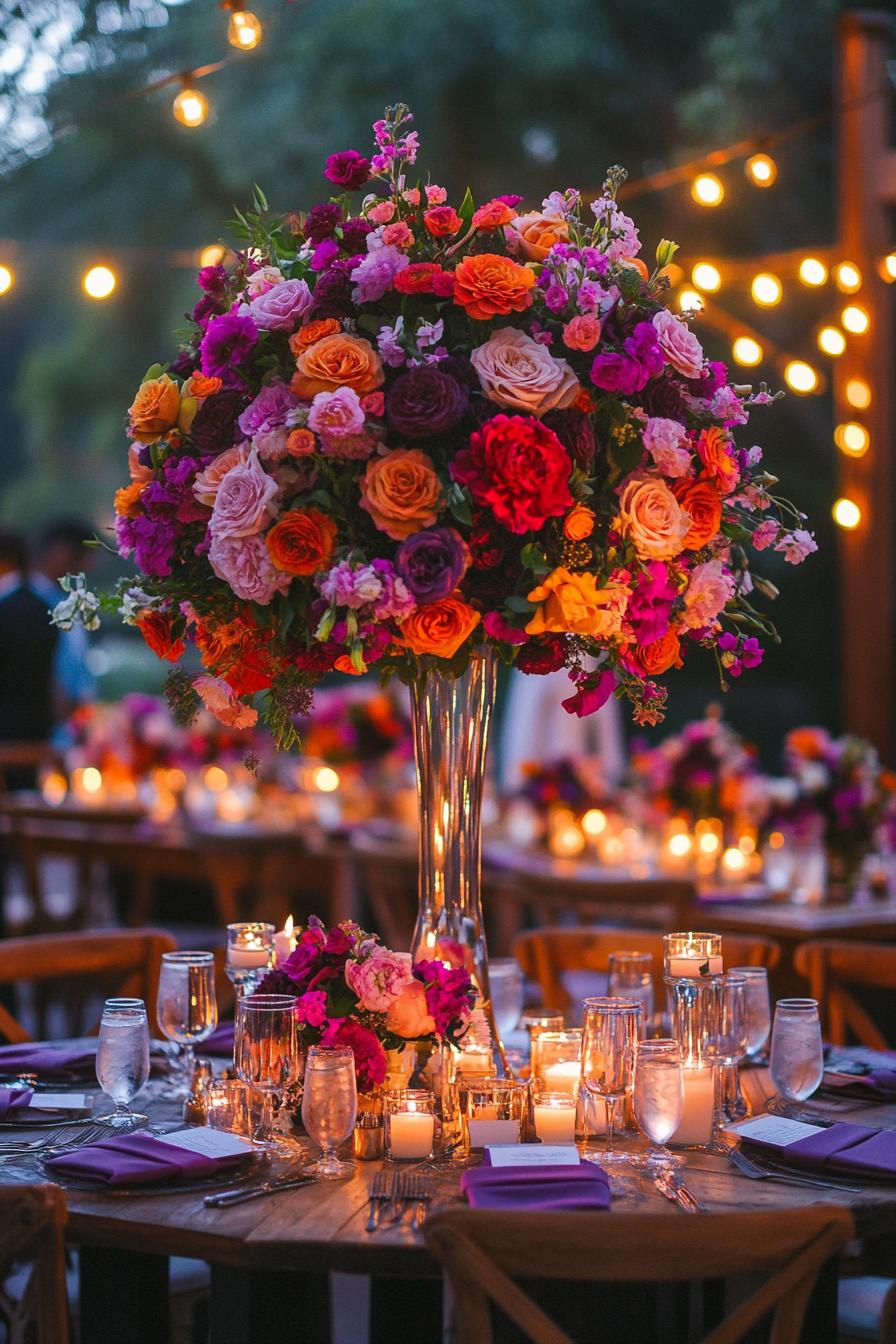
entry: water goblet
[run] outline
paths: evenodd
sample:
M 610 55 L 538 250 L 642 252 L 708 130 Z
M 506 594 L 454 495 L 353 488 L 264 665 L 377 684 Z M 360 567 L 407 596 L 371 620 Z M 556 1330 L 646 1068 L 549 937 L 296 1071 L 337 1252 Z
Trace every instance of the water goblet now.
M 746 1054 L 747 1038 L 744 977 L 732 972 L 712 977 L 706 988 L 706 1009 L 704 1047 L 704 1056 L 707 1062 L 717 1066 L 717 1098 L 715 1122 L 717 1126 L 744 1117 L 749 1111 L 740 1087 L 739 1064 Z
M 774 1017 L 770 1057 L 771 1078 L 780 1096 L 790 1102 L 802 1102 L 814 1092 L 822 1080 L 824 1068 L 822 1040 L 817 1001 L 813 999 L 788 998 L 777 1001 Z
M 318 1046 L 309 1049 L 306 1063 L 302 1107 L 302 1118 L 306 1131 L 322 1150 L 319 1159 L 307 1168 L 308 1173 L 324 1179 L 338 1179 L 353 1175 L 354 1162 L 339 1159 L 337 1152 L 338 1146 L 352 1136 L 357 1110 L 357 1094 L 354 1055 L 350 1048 L 325 1048 Z
M 488 961 L 488 978 L 495 1023 L 502 1042 L 506 1042 L 507 1036 L 516 1029 L 522 1013 L 524 998 L 524 978 L 519 962 L 514 958 L 495 958 Z
M 639 1001 L 643 1004 L 641 1028 L 642 1036 L 646 1036 L 655 1017 L 655 1001 L 652 970 L 652 954 L 622 950 L 611 953 L 608 959 L 608 994 L 613 997 L 622 997 Z
M 274 994 L 244 995 L 237 1005 L 234 1058 L 238 1077 L 263 1097 L 264 1105 L 262 1116 L 254 1136 L 257 1146 L 270 1151 L 292 1151 L 293 1144 L 283 1136 L 279 1137 L 274 1132 L 274 1110 L 281 1107 L 284 1094 L 288 1087 L 298 1080 L 300 1065 L 297 1039 L 294 996 Z
M 648 1140 L 650 1146 L 644 1160 L 647 1167 L 656 1168 L 681 1163 L 681 1157 L 670 1152 L 666 1145 L 681 1123 L 684 1106 L 684 1085 L 680 1047 L 677 1041 L 670 1039 L 639 1040 L 635 1047 L 633 1078 L 633 1106 L 636 1121 Z
M 187 1096 L 193 1071 L 195 1043 L 205 1040 L 217 1027 L 217 1012 L 214 957 L 211 952 L 185 952 L 163 953 L 157 1000 L 157 1023 L 164 1036 L 180 1047 L 180 1081 L 160 1094 L 169 1099 L 182 1099 Z
M 97 1079 L 103 1091 L 115 1103 L 115 1112 L 104 1122 L 114 1129 L 129 1131 L 147 1123 L 147 1116 L 134 1113 L 129 1104 L 145 1084 L 149 1076 L 149 1033 L 145 1005 L 142 1000 L 108 1000 L 104 1008 L 99 1029 L 96 1059 Z
M 586 998 L 584 1005 L 582 1060 L 582 1079 L 588 1092 L 605 1099 L 607 1122 L 605 1147 L 597 1159 L 601 1165 L 637 1161 L 632 1154 L 620 1152 L 613 1148 L 617 1103 L 631 1092 L 634 1046 L 640 1035 L 643 1006 L 639 1001 L 616 997 Z
M 745 979 L 745 999 L 747 1042 L 747 1060 L 751 1063 L 760 1063 L 771 1028 L 771 1012 L 767 968 L 751 966 L 747 967 L 732 967 L 730 972 Z

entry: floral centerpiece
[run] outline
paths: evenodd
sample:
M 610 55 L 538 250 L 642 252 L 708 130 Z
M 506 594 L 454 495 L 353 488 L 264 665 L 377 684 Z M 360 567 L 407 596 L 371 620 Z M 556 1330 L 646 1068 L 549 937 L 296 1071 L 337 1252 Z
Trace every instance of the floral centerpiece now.
M 389 761 L 406 762 L 412 759 L 411 725 L 407 714 L 403 713 L 389 694 L 368 689 L 358 695 L 340 690 L 324 691 L 317 697 L 312 714 L 299 726 L 304 753 L 333 765 L 363 768 Z
M 350 921 L 328 929 L 313 915 L 304 929 L 298 930 L 294 952 L 259 984 L 259 993 L 287 993 L 297 996 L 296 1013 L 300 1038 L 304 1045 L 347 1046 L 353 1050 L 359 1091 L 366 1092 L 384 1083 L 387 1071 L 387 1050 L 400 1049 L 410 1041 L 457 1046 L 472 1023 L 475 993 L 470 974 L 461 966 L 447 964 L 444 959 L 412 962 L 410 954 L 391 951 Z

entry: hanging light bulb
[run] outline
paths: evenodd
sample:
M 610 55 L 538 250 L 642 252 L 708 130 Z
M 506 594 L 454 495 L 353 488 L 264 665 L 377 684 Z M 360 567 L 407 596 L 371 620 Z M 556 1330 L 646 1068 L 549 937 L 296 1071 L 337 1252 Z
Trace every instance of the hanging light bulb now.
M 868 331 L 870 326 L 870 317 L 868 311 L 860 305 L 852 304 L 843 309 L 841 315 L 841 321 L 846 330 L 854 334 L 862 335 Z
M 859 525 L 862 519 L 862 512 L 858 505 L 852 500 L 842 496 L 835 503 L 832 509 L 833 518 L 839 527 L 847 531 L 855 530 Z
M 845 393 L 846 399 L 851 406 L 859 410 L 865 410 L 871 405 L 872 393 L 870 385 L 863 378 L 852 378 L 846 383 Z
M 786 366 L 784 372 L 785 381 L 792 390 L 800 394 L 808 394 L 813 392 L 818 388 L 819 380 L 817 371 L 805 361 L 799 360 L 792 360 Z
M 108 267 L 104 265 L 98 265 L 89 269 L 84 275 L 82 281 L 82 287 L 85 294 L 95 300 L 104 300 L 112 294 L 117 284 L 117 278 L 114 272 Z
M 862 284 L 862 273 L 856 265 L 847 261 L 838 264 L 834 269 L 834 277 L 838 288 L 843 292 L 850 293 L 858 291 Z
M 870 445 L 870 436 L 868 430 L 862 425 L 854 420 L 837 425 L 834 434 L 834 440 L 836 444 L 846 455 L 854 457 L 861 457 L 867 452 Z
M 185 80 L 183 87 L 173 101 L 172 109 L 175 119 L 185 126 L 192 128 L 199 126 L 206 120 L 208 113 L 208 102 L 204 95 L 196 89 L 189 87 Z
M 828 268 L 820 259 L 811 256 L 803 259 L 799 267 L 799 277 L 802 283 L 810 287 L 817 287 L 822 285 L 828 280 Z
M 12 289 L 15 282 L 15 275 L 12 269 L 5 265 L 0 265 L 0 296 L 7 294 Z
M 761 345 L 754 339 L 748 336 L 742 336 L 735 339 L 732 348 L 732 355 L 736 362 L 745 367 L 752 367 L 761 363 L 764 355 Z
M 692 199 L 697 203 L 706 207 L 716 207 L 724 200 L 725 190 L 721 180 L 713 173 L 701 174 L 693 180 L 691 190 Z
M 759 153 L 752 156 L 746 161 L 745 168 L 747 175 L 756 186 L 763 188 L 771 186 L 776 179 L 778 170 L 775 161 L 768 155 L 764 153 Z
M 699 289 L 712 293 L 717 292 L 721 286 L 721 276 L 717 267 L 710 262 L 700 262 L 693 267 L 691 275 L 693 284 Z
M 239 49 L 250 50 L 257 46 L 261 41 L 263 32 L 261 23 L 255 14 L 242 8 L 238 3 L 234 3 L 231 7 L 227 36 L 229 44 Z
M 837 357 L 843 354 L 846 348 L 846 338 L 838 328 L 831 326 L 825 326 L 818 332 L 817 341 L 819 348 L 826 354 L 833 357 Z
M 782 285 L 778 277 L 770 273 L 760 273 L 755 276 L 751 285 L 751 294 L 754 301 L 761 306 L 773 306 L 779 303 L 782 297 Z

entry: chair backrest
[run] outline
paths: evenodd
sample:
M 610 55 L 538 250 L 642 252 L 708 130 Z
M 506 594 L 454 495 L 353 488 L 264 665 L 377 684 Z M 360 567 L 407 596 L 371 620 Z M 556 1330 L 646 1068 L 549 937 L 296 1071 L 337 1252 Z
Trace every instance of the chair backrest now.
M 155 1023 L 157 990 L 162 953 L 178 949 L 175 939 L 163 931 L 154 929 L 134 929 L 126 931 L 101 931 L 72 934 L 55 934 L 0 940 L 0 984 L 83 981 L 92 992 L 106 996 L 107 992 L 145 999 L 150 1023 Z M 27 1042 L 32 1037 L 6 1008 L 0 1005 L 0 1032 L 12 1042 Z
M 842 940 L 814 940 L 799 945 L 794 954 L 794 967 L 809 983 L 810 995 L 818 1000 L 824 1037 L 833 1044 L 846 1045 L 851 1032 L 859 1043 L 877 1049 L 888 1049 L 888 1040 L 850 988 L 896 990 L 896 945 Z
M 0 1188 L 0 1269 L 6 1270 L 13 1261 L 27 1260 L 33 1262 L 33 1269 L 24 1291 L 15 1302 L 4 1301 L 11 1338 L 24 1338 L 28 1322 L 37 1322 L 37 1344 L 68 1344 L 69 1336 L 64 1251 L 64 1232 L 67 1216 L 65 1196 L 59 1187 L 50 1184 Z
M 667 1214 L 583 1213 L 543 1214 L 450 1208 L 432 1215 L 425 1227 L 426 1244 L 443 1266 L 452 1290 L 453 1338 L 463 1344 L 492 1344 L 491 1302 L 495 1303 L 534 1344 L 574 1344 L 570 1338 L 518 1285 L 514 1279 L 548 1279 L 584 1282 L 680 1283 L 693 1280 L 697 1266 L 702 1280 L 719 1280 L 736 1276 L 764 1276 L 760 1286 L 704 1337 L 704 1344 L 735 1344 L 772 1310 L 774 1314 L 769 1344 L 798 1344 L 807 1301 L 822 1266 L 855 1234 L 852 1215 L 843 1207 L 817 1205 L 784 1211 L 713 1214 L 712 1218 L 679 1219 Z M 598 1246 L 598 1254 L 583 1254 L 585 1248 Z
M 616 879 L 584 876 L 576 864 L 557 860 L 546 866 L 540 864 L 525 872 L 520 869 L 500 871 L 502 899 L 519 904 L 538 925 L 553 925 L 562 919 L 585 923 L 618 918 L 664 929 L 693 927 L 693 911 L 697 896 L 695 885 L 687 880 L 662 877 Z
M 658 1003 L 664 1002 L 662 932 L 649 929 L 631 929 L 600 926 L 583 926 L 570 928 L 537 928 L 518 935 L 513 944 L 513 951 L 526 977 L 538 984 L 545 1008 L 567 1011 L 573 1004 L 563 981 L 563 973 L 589 971 L 602 974 L 607 973 L 610 954 L 619 951 L 648 952 L 653 958 L 654 988 Z M 773 940 L 758 936 L 726 933 L 721 936 L 725 966 L 764 966 L 772 971 L 780 960 L 780 946 Z

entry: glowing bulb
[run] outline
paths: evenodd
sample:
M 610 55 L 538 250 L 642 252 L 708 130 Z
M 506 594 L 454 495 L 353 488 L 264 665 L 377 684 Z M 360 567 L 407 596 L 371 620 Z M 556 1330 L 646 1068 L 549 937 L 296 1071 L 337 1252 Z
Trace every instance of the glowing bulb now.
M 732 354 L 736 362 L 747 367 L 752 367 L 760 364 L 765 354 L 760 344 L 751 337 L 742 336 L 733 341 Z
M 709 292 L 717 292 L 721 286 L 721 276 L 719 271 L 712 263 L 702 262 L 694 266 L 691 275 L 693 284 L 699 289 Z
M 685 833 L 679 833 L 671 836 L 668 842 L 668 847 L 669 853 L 675 857 L 684 857 L 691 853 L 693 843 L 691 837 Z
M 834 433 L 834 439 L 837 446 L 849 456 L 860 457 L 866 453 L 870 445 L 870 436 L 867 429 L 858 422 L 850 421 L 837 426 Z
M 806 257 L 801 261 L 799 269 L 799 278 L 806 286 L 815 287 L 823 285 L 828 279 L 828 268 L 822 261 L 813 257 Z
M 203 776 L 203 781 L 206 787 L 210 792 L 217 793 L 222 793 L 227 789 L 229 781 L 226 771 L 219 766 L 215 765 L 210 765 L 205 770 Z
M 817 341 L 819 348 L 825 353 L 833 357 L 841 356 L 846 348 L 846 340 L 842 332 L 836 327 L 828 326 L 821 329 L 818 334 Z
M 693 182 L 691 189 L 692 200 L 705 207 L 714 207 L 719 205 L 724 198 L 725 192 L 723 184 L 715 174 L 708 173 L 699 175 Z
M 841 315 L 841 321 L 846 330 L 854 334 L 865 334 L 870 328 L 870 316 L 866 309 L 858 305 L 853 304 L 843 308 Z
M 891 252 L 881 260 L 880 267 L 880 273 L 882 278 L 888 283 L 896 282 L 896 252 Z
M 792 360 L 786 366 L 784 372 L 785 380 L 793 391 L 802 394 L 807 394 L 815 391 L 818 386 L 819 380 L 816 370 L 803 360 Z
M 757 187 L 764 187 L 772 186 L 777 176 L 777 166 L 774 160 L 768 155 L 763 152 L 752 156 L 746 161 L 745 168 L 747 175 Z
M 703 310 L 703 300 L 700 294 L 691 289 L 685 289 L 680 292 L 678 300 L 680 311 L 684 313 L 697 313 Z
M 721 845 L 721 841 L 718 835 L 711 831 L 707 831 L 700 835 L 698 842 L 698 848 L 704 854 L 711 855 L 717 853 Z
M 751 294 L 754 302 L 762 306 L 773 306 L 780 302 L 782 295 L 782 286 L 780 280 L 774 275 L 770 273 L 760 273 L 755 276 L 751 285 Z
M 109 268 L 102 265 L 91 267 L 85 274 L 82 281 L 82 288 L 87 296 L 96 300 L 102 300 L 109 297 L 115 289 L 117 282 L 116 274 Z
M 769 834 L 768 841 L 770 849 L 778 849 L 783 848 L 786 838 L 783 832 L 778 831 L 774 831 Z
M 843 292 L 850 293 L 858 291 L 862 284 L 862 274 L 858 267 L 850 262 L 843 262 L 834 267 L 834 277 L 838 288 Z
M 313 778 L 314 786 L 319 790 L 323 792 L 334 792 L 339 788 L 340 780 L 338 773 L 330 767 L 326 766 L 322 766 L 315 769 L 313 773 Z
M 12 269 L 4 265 L 0 265 L 0 296 L 8 293 L 13 287 L 15 280 L 15 276 Z
M 234 8 L 229 19 L 227 36 L 229 44 L 239 49 L 250 50 L 258 45 L 262 37 L 262 26 L 256 15 L 250 11 Z
M 197 127 L 205 121 L 208 113 L 208 102 L 204 95 L 197 90 L 186 87 L 181 90 L 174 99 L 172 106 L 173 115 L 180 123 L 188 127 Z
M 851 406 L 860 410 L 865 410 L 870 406 L 872 399 L 872 394 L 870 386 L 863 378 L 853 378 L 847 382 L 845 390 L 846 399 Z
M 220 244 L 213 244 L 205 247 L 200 251 L 199 258 L 199 263 L 202 268 L 219 265 L 223 260 L 226 254 L 226 249 L 224 245 Z
M 601 809 L 590 809 L 583 815 L 581 823 L 583 831 L 591 837 L 595 837 L 603 833 L 607 825 L 607 816 Z
M 721 862 L 724 868 L 730 873 L 739 873 L 743 871 L 746 866 L 746 857 L 740 848 L 730 847 L 724 851 Z
M 82 776 L 82 786 L 85 793 L 92 795 L 99 793 L 102 787 L 102 776 L 100 770 L 95 767 L 89 766 L 84 769 Z
M 835 503 L 832 510 L 833 517 L 838 526 L 845 530 L 853 530 L 857 528 L 862 518 L 862 514 L 858 505 L 849 498 L 841 497 Z

